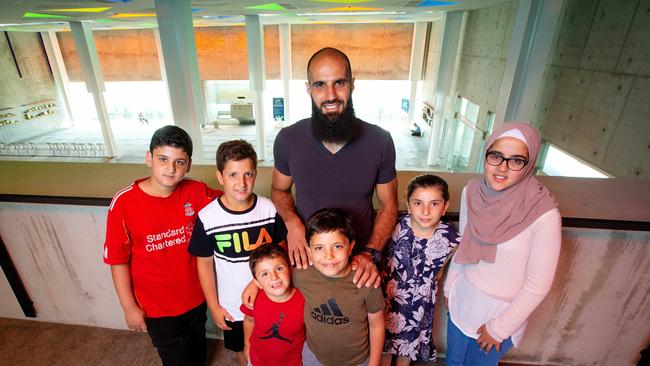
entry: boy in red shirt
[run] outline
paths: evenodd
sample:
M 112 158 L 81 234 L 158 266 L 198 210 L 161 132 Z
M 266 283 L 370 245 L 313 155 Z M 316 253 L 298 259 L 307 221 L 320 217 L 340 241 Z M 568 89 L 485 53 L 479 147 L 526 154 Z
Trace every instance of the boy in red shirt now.
M 129 329 L 148 332 L 164 365 L 204 365 L 206 356 L 205 324 L 206 320 L 206 304 L 199 282 L 196 267 L 196 258 L 190 255 L 187 250 L 197 212 L 223 192 L 210 189 L 205 183 L 184 178 L 191 165 L 192 141 L 185 131 L 175 126 L 166 126 L 154 131 L 146 158 L 146 165 L 151 168 L 151 176 L 139 180 L 118 192 L 113 199 L 108 211 L 106 240 L 104 244 L 104 262 L 110 265 L 115 288 Z
M 250 310 L 242 304 L 240 309 L 245 315 L 243 326 L 244 330 L 244 353 L 252 366 L 302 366 L 302 359 L 301 355 L 305 338 L 305 326 L 303 318 L 304 299 L 300 291 L 293 287 L 291 279 L 291 269 L 287 253 L 280 246 L 272 245 L 263 245 L 251 253 L 249 265 L 254 278 L 254 283 L 262 290 L 256 298 L 254 310 Z

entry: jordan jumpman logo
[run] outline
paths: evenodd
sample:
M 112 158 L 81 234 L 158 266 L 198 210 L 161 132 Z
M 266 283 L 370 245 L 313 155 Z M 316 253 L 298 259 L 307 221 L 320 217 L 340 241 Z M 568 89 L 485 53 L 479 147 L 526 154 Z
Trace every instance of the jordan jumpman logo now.
M 268 329 L 265 333 L 265 334 L 269 334 L 269 335 L 259 338 L 262 339 L 277 338 L 283 341 L 290 343 L 293 341 L 283 337 L 279 334 L 279 331 L 280 325 L 285 315 L 284 313 L 280 313 L 280 318 L 277 322 L 273 323 L 272 327 Z

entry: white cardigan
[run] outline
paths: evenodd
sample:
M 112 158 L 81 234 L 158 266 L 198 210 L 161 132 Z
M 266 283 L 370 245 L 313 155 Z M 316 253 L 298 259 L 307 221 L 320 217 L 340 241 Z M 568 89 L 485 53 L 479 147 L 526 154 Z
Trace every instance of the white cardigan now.
M 518 346 L 525 330 L 528 317 L 550 290 L 554 277 L 561 245 L 561 215 L 556 207 L 542 215 L 527 228 L 512 239 L 498 245 L 494 264 L 480 261 L 476 264 L 458 264 L 452 259 L 444 286 L 444 296 L 448 299 L 450 316 L 455 325 L 468 337 L 478 338 L 477 330 L 484 324 L 492 337 L 500 342 L 512 336 L 513 345 Z M 464 231 L 467 221 L 466 189 L 462 193 L 459 225 L 460 233 Z

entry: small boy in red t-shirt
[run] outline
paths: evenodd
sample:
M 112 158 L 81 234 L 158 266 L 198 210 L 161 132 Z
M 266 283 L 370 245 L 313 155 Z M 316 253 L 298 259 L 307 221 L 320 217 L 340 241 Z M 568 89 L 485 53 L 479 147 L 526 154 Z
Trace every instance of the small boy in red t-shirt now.
M 151 176 L 139 180 L 118 192 L 114 197 L 108 210 L 106 239 L 104 246 L 104 262 L 110 265 L 115 288 L 129 328 L 138 331 L 147 331 L 164 365 L 204 365 L 206 356 L 205 324 L 206 320 L 206 304 L 200 285 L 196 268 L 196 258 L 190 255 L 187 250 L 197 213 L 222 192 L 210 189 L 205 183 L 184 178 L 191 165 L 192 141 L 185 131 L 175 126 L 166 126 L 154 131 L 146 158 L 146 165 L 151 168 Z
M 241 311 L 245 314 L 244 323 L 244 353 L 252 366 L 262 365 L 267 366 L 279 365 L 286 366 L 302 366 L 302 359 L 301 355 L 305 338 L 305 326 L 303 318 L 304 299 L 300 291 L 292 286 L 291 275 L 291 269 L 288 256 L 282 247 L 274 245 L 263 245 L 251 253 L 249 263 L 254 279 L 254 283 L 262 290 L 256 298 L 253 311 L 241 304 Z

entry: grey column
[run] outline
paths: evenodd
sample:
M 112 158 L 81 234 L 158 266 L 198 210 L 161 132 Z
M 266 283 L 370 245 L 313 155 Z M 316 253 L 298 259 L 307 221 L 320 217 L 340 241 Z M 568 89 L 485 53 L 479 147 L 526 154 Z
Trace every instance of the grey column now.
M 93 95 L 94 102 L 102 133 L 107 156 L 111 157 L 115 157 L 117 153 L 114 139 L 111 128 L 106 105 L 103 94 L 105 90 L 104 83 L 92 32 L 88 24 L 77 21 L 69 22 L 80 63 L 81 68 L 88 92 Z
M 252 95 L 253 95 L 254 111 L 257 141 L 257 153 L 260 160 L 266 159 L 266 153 L 264 137 L 264 110 L 265 72 L 264 45 L 263 28 L 259 15 L 245 15 L 246 38 L 248 57 L 249 87 Z
M 283 126 L 291 125 L 291 117 L 290 112 L 291 108 L 290 97 L 290 88 L 292 77 L 292 65 L 291 54 L 292 50 L 291 45 L 291 30 L 289 24 L 280 24 L 279 27 L 280 49 L 280 59 L 281 79 L 283 83 L 284 107 L 285 120 Z
M 418 94 L 418 83 L 421 78 L 423 66 L 424 54 L 426 38 L 427 22 L 415 22 L 414 26 L 411 57 L 409 74 L 410 88 L 408 119 L 409 126 L 413 124 Z
M 159 33 L 163 54 L 165 73 L 170 97 L 170 101 L 175 124 L 187 131 L 193 141 L 195 155 L 200 161 L 203 156 L 203 146 L 201 136 L 200 125 L 205 123 L 204 104 L 201 89 L 196 48 L 193 29 L 190 0 L 155 0 L 155 5 L 157 16 Z
M 563 0 L 520 0 L 513 30 L 508 56 L 500 89 L 495 115 L 494 128 L 508 121 L 518 121 L 531 122 L 534 112 L 534 107 L 541 84 L 544 70 L 547 61 L 562 5 Z
M 462 47 L 462 37 L 464 12 L 450 12 L 445 14 L 443 27 L 442 42 L 440 42 L 440 58 L 438 62 L 438 71 L 435 84 L 434 99 L 434 114 L 429 143 L 429 149 L 427 161 L 427 165 L 437 165 L 442 136 L 442 128 L 446 114 L 451 111 L 450 107 L 454 98 L 452 94 L 455 88 L 455 81 L 457 77 L 457 72 L 459 56 L 459 48 Z
M 158 58 L 161 75 L 161 79 L 163 83 L 166 90 L 167 102 L 166 100 L 167 106 L 167 111 L 172 111 L 168 108 L 170 108 L 170 102 L 171 98 L 169 90 L 169 85 L 167 80 L 165 64 L 160 37 L 159 29 L 154 29 L 154 33 L 156 44 L 156 50 Z
M 74 119 L 72 114 L 68 97 L 69 95 L 68 84 L 69 80 L 61 52 L 56 34 L 54 31 L 39 32 L 43 40 L 49 64 L 52 71 L 56 87 L 57 87 L 59 105 L 62 105 L 65 109 L 67 115 L 67 119 L 71 125 L 74 125 Z

